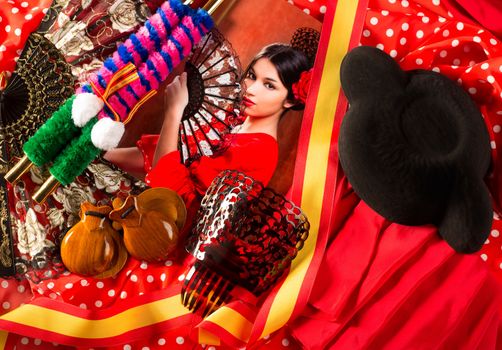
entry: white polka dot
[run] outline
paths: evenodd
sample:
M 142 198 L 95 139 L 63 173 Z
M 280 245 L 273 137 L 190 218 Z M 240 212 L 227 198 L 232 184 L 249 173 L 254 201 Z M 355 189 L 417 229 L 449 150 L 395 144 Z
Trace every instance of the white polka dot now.
M 41 339 L 35 339 L 34 342 L 34 344 L 38 346 L 39 345 L 42 343 Z
M 108 291 L 108 296 L 112 297 L 115 296 L 115 291 L 112 289 Z
M 461 31 L 462 30 L 464 29 L 464 24 L 462 22 L 458 22 L 456 26 L 457 30 Z
M 403 0 L 402 2 L 401 0 L 401 6 L 405 8 L 407 8 L 409 6 L 409 2 L 407 0 Z
M 459 45 L 459 40 L 455 39 L 451 41 L 453 42 L 451 43 L 452 47 L 455 47 Z
M 302 11 L 305 12 L 303 13 L 310 14 L 310 10 L 306 8 Z
M 44 294 L 44 290 L 40 288 L 37 289 L 37 290 L 39 294 Z
M 319 8 L 320 13 L 324 14 L 325 12 L 326 14 L 327 7 L 324 5 L 320 6 L 320 10 Z
M 383 51 L 384 49 L 384 45 L 380 43 L 376 45 L 376 49 L 377 48 Z
M 36 6 L 32 8 L 31 11 L 34 12 L 38 10 L 39 8 L 40 7 Z
M 416 64 L 421 65 L 423 64 L 423 60 L 420 58 L 418 58 L 415 60 Z
M 502 93 L 501 91 L 500 96 L 502 99 Z
M 391 50 L 389 54 L 390 54 L 391 57 L 395 58 L 397 55 L 398 54 L 396 50 Z
M 22 31 L 20 30 L 22 29 L 17 28 L 14 30 L 14 34 L 17 36 L 21 36 Z
M 212 346 L 207 349 L 209 350 L 215 350 L 217 349 L 213 346 Z
M 166 274 L 164 273 L 162 273 L 160 277 L 161 281 L 165 281 L 166 279 Z
M 485 70 L 489 68 L 489 64 L 485 62 L 486 63 L 484 63 L 481 65 L 481 69 Z
M 10 25 L 6 25 L 5 30 L 8 34 L 9 31 L 10 33 L 11 27 Z
M 72 283 L 69 283 L 65 284 L 65 286 L 66 289 L 70 289 L 74 286 L 73 285 Z
M 26 289 L 23 285 L 19 285 L 17 288 L 17 291 L 20 293 L 24 293 Z
M 87 305 L 83 303 L 78 306 L 82 309 L 87 309 Z
M 152 283 L 154 281 L 154 277 L 152 275 L 148 275 L 147 278 L 147 282 Z
M 51 293 L 50 292 L 49 297 L 54 300 L 57 299 L 57 294 L 55 293 Z
M 2 44 L 1 46 L 0 44 L 0 52 L 2 52 L 6 51 L 6 46 Z
M 33 15 L 31 14 L 26 14 L 24 18 L 27 20 L 31 20 L 33 17 Z
M 482 259 L 485 261 L 487 261 L 488 257 L 486 254 L 481 254 L 480 258 L 481 256 L 481 260 Z
M 2 305 L 3 309 L 7 309 L 6 310 L 10 308 L 10 303 L 6 301 L 7 302 L 3 302 Z
M 44 15 L 47 14 L 48 10 L 48 8 L 46 8 L 42 10 L 42 12 Z
M 502 115 L 502 111 L 500 110 L 495 113 L 498 115 Z
M 487 81 L 492 84 L 495 82 L 495 78 L 491 75 L 490 75 L 488 76 L 487 77 Z
M 131 274 L 131 278 L 130 276 L 131 281 L 136 282 L 138 281 L 138 277 L 134 274 L 132 276 Z
M 176 343 L 180 345 L 184 343 L 184 338 L 182 337 L 177 337 L 176 339 Z
M 445 29 L 447 30 L 444 30 L 442 34 L 444 38 L 445 37 L 448 37 L 450 33 L 449 30 Z
M 418 30 L 416 33 L 416 37 L 420 39 L 421 38 L 424 36 L 424 32 L 422 30 Z
M 484 33 L 484 31 L 485 30 L 481 29 L 480 30 L 479 29 L 477 33 L 480 34 Z
M 21 7 L 25 8 L 28 7 L 29 3 L 28 5 L 28 2 L 22 2 L 21 5 Z
M 374 25 L 378 24 L 378 19 L 376 17 L 372 17 L 370 20 L 370 22 L 373 26 Z
M 104 287 L 104 283 L 100 281 L 96 283 L 96 287 L 100 289 L 102 289 Z
M 390 12 L 386 10 L 382 10 L 381 13 L 383 16 L 387 16 L 389 13 Z
M 19 12 L 19 9 L 15 7 L 14 6 L 11 10 L 12 13 L 15 14 Z
M 438 16 L 438 20 L 440 23 L 444 23 L 446 20 L 444 17 Z
M 453 64 L 458 66 L 459 64 L 460 66 L 460 61 L 461 63 L 460 59 L 456 58 L 458 59 L 454 59 L 453 62 Z
M 460 78 L 458 79 L 457 80 L 458 84 L 461 85 L 462 85 L 462 79 Z
M 387 0 L 390 2 L 388 3 L 395 4 L 396 2 L 396 0 Z
M 178 278 L 179 281 L 183 281 L 185 279 L 185 275 L 183 274 L 181 274 Z
M 475 94 L 477 91 L 477 89 L 473 87 L 472 87 L 468 89 L 468 92 L 471 94 Z
M 407 31 L 409 28 L 409 24 L 405 22 L 405 24 L 404 22 L 401 26 L 401 28 L 403 31 Z
M 390 28 L 386 30 L 386 36 L 388 37 L 392 37 L 394 35 L 394 31 Z
M 429 17 L 425 16 L 423 17 L 422 18 L 422 22 L 424 23 L 428 23 L 429 21 Z
M 127 344 L 123 346 L 123 350 L 130 350 L 133 348 L 129 345 Z
M 408 40 L 404 37 L 402 37 L 399 42 L 400 42 L 401 45 L 405 45 L 407 41 Z
M 433 5 L 438 6 L 440 5 L 440 0 L 434 0 L 432 1 Z
M 492 141 L 491 140 L 490 145 L 492 149 L 496 149 L 496 145 L 495 141 Z
M 141 269 L 146 270 L 148 266 L 147 262 L 145 262 L 143 261 L 140 266 Z
M 440 73 L 440 71 L 439 67 L 434 67 L 433 66 L 432 71 L 439 73 Z
M 487 239 L 486 240 L 484 243 L 485 245 L 490 243 L 490 241 L 491 240 Z
M 21 342 L 23 345 L 27 345 L 29 343 L 29 339 L 27 337 L 23 337 L 21 340 Z
M 162 346 L 166 344 L 166 340 L 164 338 L 160 338 L 157 343 Z
M 493 130 L 495 133 L 499 133 L 501 130 L 501 126 L 499 125 L 495 125 L 493 126 Z
M 443 58 L 447 56 L 447 54 L 448 54 L 446 50 L 441 50 L 439 54 L 439 56 Z
M 165 262 L 165 266 L 172 266 L 173 264 L 174 263 L 170 260 L 168 260 Z
M 80 281 L 80 284 L 85 287 L 86 286 L 90 285 L 88 284 L 90 283 L 86 280 L 84 279 Z
M 282 342 L 281 342 L 284 347 L 288 347 L 290 344 L 289 340 L 286 338 L 282 339 Z
M 54 288 L 54 283 L 53 282 L 49 282 L 47 285 L 48 288 L 50 289 Z
M 495 237 L 499 237 L 500 234 L 498 230 L 495 229 L 491 231 L 491 236 Z
M 369 37 L 371 34 L 372 33 L 368 30 L 366 28 L 363 32 L 363 36 L 365 37 Z
M 120 297 L 121 299 L 125 299 L 127 296 L 127 292 L 123 291 L 120 293 Z
M 4 288 L 8 288 L 9 284 L 9 282 L 5 280 L 1 282 L 1 287 Z
M 481 38 L 478 36 L 474 36 L 473 39 L 474 42 L 479 43 L 481 42 Z
M 143 346 L 141 350 L 150 350 L 150 348 L 145 346 L 144 348 Z
M 97 307 L 101 307 L 103 305 L 102 301 L 98 300 L 95 302 L 95 306 Z
M 496 45 L 497 45 L 497 40 L 493 38 L 490 38 L 489 42 L 491 43 L 489 44 Z

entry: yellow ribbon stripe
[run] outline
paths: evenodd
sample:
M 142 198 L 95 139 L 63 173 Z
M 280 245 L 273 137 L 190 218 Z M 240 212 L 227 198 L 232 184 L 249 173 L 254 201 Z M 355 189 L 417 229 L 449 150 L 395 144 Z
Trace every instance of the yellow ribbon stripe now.
M 6 349 L 5 348 L 8 336 L 9 333 L 4 331 L 0 331 L 0 350 Z
M 282 327 L 292 315 L 304 279 L 313 256 L 317 239 L 325 188 L 326 177 L 332 133 L 332 126 L 334 122 L 334 118 L 341 86 L 339 74 L 342 59 L 348 50 L 352 31 L 355 19 L 358 1 L 352 0 L 338 0 L 325 61 L 323 69 L 308 148 L 303 186 L 301 208 L 306 212 L 310 222 L 310 235 L 303 248 L 292 262 L 291 271 L 275 297 L 264 328 L 261 338 Z
M 205 320 L 221 326 L 228 332 L 237 339 L 241 340 L 242 342 L 247 343 L 250 337 L 253 324 L 247 319 L 238 312 L 228 307 L 225 306 L 221 307 L 206 318 Z M 200 339 L 200 332 L 199 337 Z
M 34 305 L 27 304 L 1 316 L 1 319 L 12 322 L 16 322 L 39 329 L 56 333 L 71 337 L 89 339 L 106 338 L 118 336 L 132 330 L 148 326 L 184 315 L 190 312 L 180 303 L 180 296 L 176 295 L 171 297 L 132 308 L 105 319 L 91 320 L 71 315 L 58 311 Z
M 98 95 L 107 106 L 114 115 L 116 121 L 120 121 L 121 119 L 111 105 L 107 102 L 108 97 L 123 87 L 138 79 L 139 77 L 135 66 L 131 63 L 129 63 L 114 73 L 112 77 L 108 83 L 106 89 L 102 95 L 99 90 L 92 81 L 90 83 L 94 92 Z

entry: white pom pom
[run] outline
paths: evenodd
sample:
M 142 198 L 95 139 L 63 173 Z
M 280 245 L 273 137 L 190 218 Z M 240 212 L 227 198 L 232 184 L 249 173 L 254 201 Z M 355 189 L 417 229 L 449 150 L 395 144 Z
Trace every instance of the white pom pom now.
M 117 147 L 124 133 L 125 129 L 123 122 L 118 122 L 108 118 L 103 118 L 98 121 L 93 127 L 91 134 L 91 139 L 94 145 L 98 148 L 106 151 L 113 149 Z
M 79 127 L 83 127 L 90 120 L 97 115 L 100 110 L 104 107 L 104 103 L 100 98 L 95 95 L 91 93 L 82 93 L 77 95 L 72 106 L 72 118 L 75 125 Z

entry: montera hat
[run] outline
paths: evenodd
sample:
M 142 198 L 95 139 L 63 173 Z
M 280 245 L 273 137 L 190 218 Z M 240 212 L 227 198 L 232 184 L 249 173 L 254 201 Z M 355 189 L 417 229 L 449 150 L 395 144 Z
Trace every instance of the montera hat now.
M 341 126 L 339 141 L 339 154 L 342 167 L 356 194 L 378 213 L 390 221 L 406 225 L 434 224 L 445 241 L 458 252 L 471 253 L 480 249 L 485 241 L 491 228 L 493 214 L 489 192 L 483 180 L 490 166 L 490 140 L 481 113 L 466 92 L 453 82 L 436 72 L 423 70 L 403 71 L 393 59 L 379 49 L 362 46 L 354 49 L 344 57 L 341 67 L 341 85 L 350 105 Z

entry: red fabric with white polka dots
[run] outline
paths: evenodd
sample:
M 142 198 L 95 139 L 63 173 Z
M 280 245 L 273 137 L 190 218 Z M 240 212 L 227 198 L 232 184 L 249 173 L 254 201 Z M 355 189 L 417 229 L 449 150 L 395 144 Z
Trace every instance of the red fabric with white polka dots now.
M 21 0 L 4 0 L 0 2 L 0 72 L 4 71 L 11 72 L 15 69 L 15 59 L 19 56 L 26 41 L 31 32 L 35 31 L 51 4 L 52 0 L 33 0 L 29 1 Z
M 288 3 L 293 4 L 307 14 L 312 16 L 320 21 L 323 21 L 324 15 L 327 9 L 327 0 L 288 0 Z

